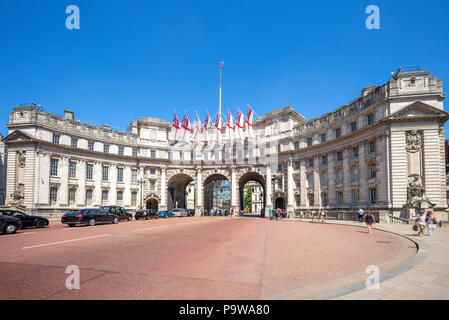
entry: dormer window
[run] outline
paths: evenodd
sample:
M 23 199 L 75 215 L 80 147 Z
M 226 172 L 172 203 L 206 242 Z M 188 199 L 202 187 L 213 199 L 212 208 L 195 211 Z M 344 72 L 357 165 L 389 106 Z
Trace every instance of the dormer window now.
M 416 83 L 416 80 L 413 76 L 413 78 L 411 78 L 410 83 L 413 87 Z

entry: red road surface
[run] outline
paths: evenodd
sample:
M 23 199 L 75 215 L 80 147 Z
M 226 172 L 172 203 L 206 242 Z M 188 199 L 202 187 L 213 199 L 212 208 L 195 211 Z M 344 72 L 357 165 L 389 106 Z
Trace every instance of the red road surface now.
M 369 234 L 363 228 L 282 221 L 270 221 L 255 218 L 195 217 L 144 221 L 121 222 L 116 225 L 103 225 L 71 228 L 54 222 L 49 229 L 23 229 L 16 235 L 0 236 L 0 299 L 291 299 L 304 298 L 364 281 L 368 276 L 364 270 L 370 265 L 378 265 L 382 273 L 388 271 L 407 261 L 417 253 L 413 243 L 401 237 L 378 231 Z M 68 275 L 64 272 L 69 264 L 80 267 L 80 290 L 68 290 L 65 285 Z

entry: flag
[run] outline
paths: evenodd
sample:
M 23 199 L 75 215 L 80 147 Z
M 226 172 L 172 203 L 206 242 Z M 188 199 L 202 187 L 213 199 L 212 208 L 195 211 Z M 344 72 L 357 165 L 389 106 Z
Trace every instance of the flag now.
M 180 125 L 179 120 L 177 117 L 176 113 L 175 112 L 174 118 L 171 129 L 169 137 L 169 139 L 175 141 L 179 140 L 180 132 Z
M 212 140 L 221 142 L 222 140 L 222 134 L 221 136 L 222 126 L 221 115 L 222 114 L 218 113 L 216 122 L 214 126 L 215 128 L 213 134 Z
M 234 130 L 235 126 L 234 126 L 232 114 L 228 111 L 228 115 L 226 129 L 226 138 L 231 141 L 234 139 Z
M 253 129 L 253 112 L 252 108 L 248 105 L 248 108 L 247 115 L 245 123 L 246 123 L 246 132 L 247 136 L 251 138 L 254 136 Z
M 203 137 L 203 141 L 207 142 L 209 141 L 208 130 L 209 123 L 210 119 L 209 113 L 207 113 L 206 119 L 204 124 Z
M 235 127 L 235 138 L 238 139 L 244 138 L 244 134 L 243 130 L 244 126 L 244 117 L 241 111 L 239 110 L 236 120 Z
M 220 62 L 220 68 L 222 69 L 224 66 L 224 62 Z
M 185 141 L 190 141 L 191 133 L 192 131 L 189 119 L 188 118 L 186 113 L 185 115 L 181 126 L 183 130 L 182 140 Z
M 201 127 L 201 122 L 197 113 L 197 118 L 196 123 L 194 128 L 193 137 L 193 141 L 198 141 L 199 137 L 200 139 Z

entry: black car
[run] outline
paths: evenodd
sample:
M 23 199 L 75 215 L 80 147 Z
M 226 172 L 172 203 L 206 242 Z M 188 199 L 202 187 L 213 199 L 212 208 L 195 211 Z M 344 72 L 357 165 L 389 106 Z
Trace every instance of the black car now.
M 116 214 L 107 212 L 103 210 L 97 209 L 83 209 L 76 211 L 70 211 L 64 214 L 61 219 L 61 223 L 70 225 L 68 227 L 73 227 L 77 225 L 84 225 L 93 226 L 97 224 L 105 223 L 109 223 L 116 224 L 119 222 L 119 218 Z
M 22 224 L 22 228 L 32 227 L 41 228 L 48 227 L 49 225 L 49 220 L 43 217 L 39 216 L 34 216 L 28 215 L 22 212 L 14 210 L 0 210 L 0 214 L 10 216 L 17 217 L 15 218 L 21 219 L 20 220 Z
M 132 214 L 126 211 L 123 207 L 117 206 L 103 206 L 98 209 L 108 212 L 109 214 L 113 214 L 118 216 L 120 221 L 125 220 L 131 221 L 132 219 Z
M 6 215 L 0 215 L 0 232 L 4 234 L 11 234 L 16 233 L 17 230 L 21 229 L 22 225 L 20 220 L 21 219 Z
M 146 209 L 148 210 L 142 210 L 136 211 L 135 216 L 135 218 L 136 220 L 143 219 L 147 220 L 152 218 L 157 219 L 158 219 L 158 215 L 156 211 L 154 210 Z

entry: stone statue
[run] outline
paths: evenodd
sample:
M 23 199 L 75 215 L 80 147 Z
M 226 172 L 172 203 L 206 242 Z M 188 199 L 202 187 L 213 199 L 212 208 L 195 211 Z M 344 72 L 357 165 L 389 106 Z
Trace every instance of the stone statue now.
M 411 131 L 406 133 L 406 150 L 409 152 L 414 153 L 419 151 L 421 147 L 421 136 L 419 132 L 415 130 Z
M 17 164 L 19 168 L 24 168 L 25 166 L 25 161 L 26 159 L 25 152 L 22 152 L 20 151 L 16 153 L 17 157 Z
M 416 174 L 409 176 L 408 185 L 408 196 L 409 202 L 414 202 L 418 200 L 426 200 L 427 198 L 425 194 L 425 189 L 422 184 L 421 178 Z
M 16 187 L 15 191 L 10 195 L 12 199 L 10 202 L 11 205 L 16 206 L 23 206 L 24 198 L 24 185 L 22 184 L 18 184 Z

